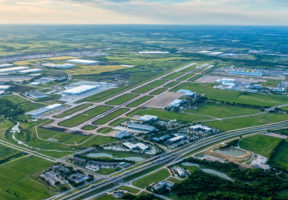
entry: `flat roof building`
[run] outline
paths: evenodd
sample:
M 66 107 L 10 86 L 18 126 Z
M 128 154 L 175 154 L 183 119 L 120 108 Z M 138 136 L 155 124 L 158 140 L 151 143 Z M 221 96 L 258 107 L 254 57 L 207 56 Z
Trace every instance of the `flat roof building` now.
M 149 149 L 150 148 L 146 145 L 142 143 L 138 143 L 134 144 L 130 142 L 126 142 L 122 144 L 130 150 L 138 150 L 145 151 Z
M 12 86 L 8 85 L 0 85 L 0 90 L 4 90 L 4 91 L 10 88 Z
M 140 51 L 139 54 L 168 54 L 171 52 L 165 51 Z
M 21 67 L 13 67 L 0 69 L 0 73 L 11 73 L 18 72 L 24 70 L 29 69 L 29 67 L 19 66 Z
M 74 66 L 76 65 L 69 63 L 60 64 L 50 63 L 44 63 L 40 65 L 47 68 L 65 69 L 68 69 L 76 67 Z
M 54 110 L 61 107 L 63 105 L 59 104 L 55 104 L 51 105 L 35 110 L 28 113 L 28 115 L 35 116 L 46 113 L 47 112 Z
M 156 128 L 154 126 L 142 124 L 134 123 L 129 123 L 128 126 L 128 128 L 138 130 L 147 131 L 151 132 L 156 130 Z
M 169 104 L 169 107 L 179 107 L 184 101 L 185 100 L 177 99 L 173 101 Z
M 37 91 L 31 91 L 33 92 L 29 92 L 28 95 L 32 97 L 32 98 L 39 99 L 48 97 L 48 95 L 44 93 Z
M 4 68 L 13 67 L 15 65 L 13 64 L 0 64 L 0 68 Z
M 174 135 L 176 136 L 167 140 L 169 143 L 173 143 L 178 142 L 184 139 L 186 139 L 186 136 L 177 134 Z
M 196 95 L 196 93 L 189 90 L 181 89 L 177 91 L 179 92 L 177 93 L 183 93 L 185 97 L 186 96 L 192 96 Z
M 198 130 L 209 131 L 213 129 L 209 127 L 204 125 L 198 124 L 197 125 L 193 125 L 189 127 L 194 130 Z
M 146 122 L 157 120 L 159 118 L 156 116 L 149 115 L 145 115 L 141 117 L 140 116 L 140 120 Z
M 0 90 L 0 95 L 3 95 L 5 92 L 6 91 Z
M 99 85 L 80 85 L 82 86 L 78 86 L 68 89 L 64 91 L 63 90 L 63 94 L 72 95 L 77 95 L 90 91 L 99 87 Z
M 80 64 L 84 64 L 89 65 L 97 64 L 100 62 L 98 61 L 91 60 L 81 59 L 71 59 L 66 61 L 70 63 Z
M 35 73 L 43 71 L 42 69 L 34 68 L 36 69 L 31 69 L 23 70 L 18 73 L 20 73 L 24 74 Z
M 120 139 L 131 136 L 131 133 L 130 132 L 125 130 L 123 130 L 119 131 L 116 135 L 116 138 Z

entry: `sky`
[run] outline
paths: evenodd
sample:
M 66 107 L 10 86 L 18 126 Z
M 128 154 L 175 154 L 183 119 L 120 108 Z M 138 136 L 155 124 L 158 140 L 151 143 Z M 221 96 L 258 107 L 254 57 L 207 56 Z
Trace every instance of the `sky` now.
M 0 0 L 0 24 L 168 24 L 215 25 L 288 25 L 288 0 Z

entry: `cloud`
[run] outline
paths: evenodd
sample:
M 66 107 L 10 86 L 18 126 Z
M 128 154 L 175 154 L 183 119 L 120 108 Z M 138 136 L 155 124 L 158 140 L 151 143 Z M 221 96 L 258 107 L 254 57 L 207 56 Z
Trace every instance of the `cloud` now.
M 143 23 L 158 24 L 231 24 L 256 24 L 263 25 L 267 24 L 280 25 L 287 25 L 288 11 L 288 1 L 284 0 L 191 0 L 63 0 L 59 1 L 55 0 L 0 0 L 0 23 L 80 23 L 96 23 L 131 24 L 135 23 L 139 24 Z

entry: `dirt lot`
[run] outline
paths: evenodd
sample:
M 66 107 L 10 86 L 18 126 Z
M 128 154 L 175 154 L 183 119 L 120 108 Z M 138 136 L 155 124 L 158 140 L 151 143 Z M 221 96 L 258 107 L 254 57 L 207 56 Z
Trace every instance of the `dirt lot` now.
M 171 102 L 183 96 L 183 94 L 174 92 L 165 92 L 159 95 L 154 99 L 150 101 L 146 104 L 143 106 L 154 108 L 159 108 L 163 109 L 168 106 Z

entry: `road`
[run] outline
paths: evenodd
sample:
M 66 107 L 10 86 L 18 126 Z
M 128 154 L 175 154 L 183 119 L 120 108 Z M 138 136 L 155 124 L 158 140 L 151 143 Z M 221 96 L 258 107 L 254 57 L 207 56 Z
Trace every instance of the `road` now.
M 282 121 L 284 122 L 275 123 L 247 128 L 240 129 L 222 133 L 217 135 L 204 138 L 193 143 L 185 146 L 176 150 L 164 154 L 157 157 L 157 159 L 151 160 L 151 158 L 148 162 L 130 170 L 123 171 L 122 173 L 114 176 L 109 179 L 104 181 L 99 184 L 94 184 L 94 186 L 87 188 L 85 188 L 79 191 L 61 198 L 57 199 L 62 200 L 88 199 L 92 199 L 99 195 L 100 192 L 94 190 L 99 190 L 102 188 L 106 189 L 104 187 L 112 184 L 119 187 L 130 177 L 134 175 L 142 172 L 146 170 L 162 164 L 162 167 L 166 167 L 182 161 L 186 158 L 193 152 L 201 150 L 203 148 L 213 144 L 219 142 L 239 136 L 259 132 L 264 132 L 269 129 L 276 128 L 288 128 L 288 121 Z M 150 170 L 153 171 L 159 170 L 159 168 L 155 170 Z M 134 179 L 128 180 L 130 181 Z

